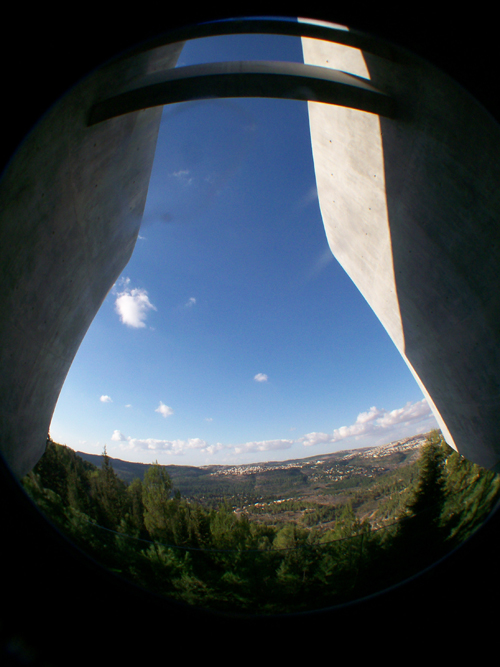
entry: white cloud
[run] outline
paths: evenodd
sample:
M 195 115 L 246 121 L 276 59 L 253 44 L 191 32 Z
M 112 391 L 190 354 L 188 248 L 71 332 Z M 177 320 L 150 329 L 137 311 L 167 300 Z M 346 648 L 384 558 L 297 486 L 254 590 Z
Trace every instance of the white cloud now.
M 175 455 L 181 455 L 190 450 L 197 450 L 204 453 L 212 454 L 228 448 L 220 442 L 210 446 L 205 440 L 198 438 L 191 438 L 184 440 L 168 440 L 149 438 L 134 438 L 125 435 L 119 430 L 114 430 L 110 440 L 123 443 L 121 446 L 122 450 L 133 451 L 143 451 L 147 450 L 164 452 Z
M 124 406 L 127 408 L 131 408 L 132 406 L 132 404 L 128 404 Z
M 206 447 L 204 451 L 212 455 L 217 452 L 227 448 L 226 446 L 225 446 L 221 443 L 216 443 L 215 445 L 211 445 Z
M 305 446 L 313 446 L 319 444 L 328 444 L 334 442 L 333 435 L 324 433 L 313 432 L 299 438 L 297 442 L 301 442 Z
M 369 422 L 373 421 L 382 415 L 384 411 L 378 410 L 374 405 L 366 412 L 360 413 L 357 418 L 356 423 L 360 423 L 365 424 Z
M 172 415 L 174 411 L 173 410 L 172 408 L 164 404 L 163 404 L 161 400 L 158 407 L 154 410 L 159 413 L 165 418 L 168 416 Z
M 282 440 L 273 440 L 249 442 L 244 444 L 235 446 L 234 449 L 235 453 L 238 454 L 253 452 L 261 452 L 273 450 L 289 449 L 294 444 L 293 440 L 280 439 Z
M 196 298 L 194 297 L 190 297 L 188 301 L 185 305 L 186 308 L 190 308 L 196 304 Z
M 258 382 L 267 382 L 268 378 L 267 374 L 259 373 L 254 376 L 254 380 Z
M 430 407 L 425 398 L 413 404 L 407 403 L 405 407 L 387 412 L 377 420 L 381 428 L 389 428 L 398 424 L 419 421 L 432 415 Z
M 357 439 L 362 436 L 373 434 L 378 435 L 402 425 L 418 424 L 419 422 L 432 417 L 432 413 L 425 398 L 413 404 L 409 402 L 402 408 L 389 411 L 372 406 L 368 411 L 359 414 L 354 425 L 344 426 L 334 430 L 333 434 L 313 432 L 303 436 L 295 442 L 301 443 L 305 446 L 332 444 L 344 439 L 353 437 Z
M 205 421 L 210 422 L 214 421 L 213 420 L 213 418 L 209 417 L 205 418 Z
M 130 278 L 128 277 L 120 277 L 113 286 L 112 291 L 113 294 L 117 294 L 117 286 L 127 288 L 127 287 L 130 283 Z
M 198 450 L 205 452 L 214 453 L 210 450 L 216 450 L 218 447 L 223 448 L 221 444 L 211 446 L 205 441 L 199 438 L 193 438 L 185 440 L 165 440 L 149 438 L 143 439 L 126 437 L 127 444 L 122 447 L 128 450 L 148 450 L 165 452 L 176 455 L 181 455 L 187 451 L 192 450 Z
M 100 401 L 104 403 L 107 403 L 112 402 L 111 396 L 103 395 L 100 397 Z
M 119 281 L 124 288 L 122 292 L 118 292 L 115 304 L 115 309 L 122 322 L 128 326 L 135 328 L 143 328 L 146 326 L 145 321 L 148 311 L 157 309 L 150 301 L 146 290 L 138 288 L 129 289 L 130 279 L 126 278 Z
M 432 412 L 425 398 L 420 401 L 413 404 L 409 402 L 402 408 L 389 411 L 383 409 L 379 410 L 374 406 L 367 411 L 359 414 L 355 423 L 349 426 L 344 426 L 334 430 L 332 442 L 336 442 L 343 439 L 351 437 L 357 437 L 385 430 L 389 430 L 401 424 L 408 425 L 406 424 L 417 423 L 431 416 Z
M 179 180 L 182 184 L 186 186 L 191 184 L 193 182 L 193 178 L 190 174 L 190 170 L 186 169 L 184 170 L 180 170 L 176 172 L 173 172 L 172 175 L 173 176 Z

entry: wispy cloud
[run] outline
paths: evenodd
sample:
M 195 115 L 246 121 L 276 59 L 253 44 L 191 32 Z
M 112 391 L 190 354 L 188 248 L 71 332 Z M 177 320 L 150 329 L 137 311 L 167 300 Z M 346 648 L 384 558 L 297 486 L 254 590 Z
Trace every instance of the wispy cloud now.
M 180 170 L 171 174 L 173 176 L 180 182 L 185 186 L 190 185 L 193 181 L 193 177 L 189 175 L 191 174 L 190 170 L 186 169 L 184 170 Z
M 171 454 L 181 455 L 187 451 L 194 450 L 211 453 L 224 448 L 223 444 L 210 445 L 205 441 L 199 438 L 192 438 L 184 440 L 177 439 L 175 440 L 167 440 L 151 438 L 133 438 L 124 434 L 120 430 L 115 430 L 111 436 L 111 440 L 123 443 L 121 448 L 130 451 L 142 451 L 147 450 L 163 452 Z
M 306 194 L 299 200 L 298 204 L 300 207 L 304 207 L 313 202 L 318 202 L 318 197 L 317 186 L 313 184 L 308 190 Z
M 294 440 L 279 439 L 274 440 L 256 441 L 234 446 L 234 450 L 236 454 L 255 452 L 263 452 L 267 451 L 287 449 L 291 448 L 294 443 Z
M 208 446 L 203 450 L 207 453 L 212 455 L 222 450 L 228 449 L 227 448 L 227 447 L 221 443 L 217 443 L 214 445 L 210 445 Z
M 102 395 L 100 398 L 100 401 L 104 403 L 108 403 L 113 401 L 112 400 L 110 396 L 106 395 Z
M 196 303 L 196 298 L 191 296 L 185 305 L 186 308 L 190 308 L 194 306 Z
M 166 405 L 161 401 L 160 400 L 159 406 L 154 410 L 159 413 L 165 418 L 168 416 L 172 415 L 174 412 L 172 408 Z
M 404 407 L 390 411 L 373 407 L 359 414 L 354 424 L 336 429 L 332 433 L 312 432 L 297 439 L 275 439 L 225 445 L 219 442 L 211 444 L 200 438 L 167 440 L 152 438 L 133 438 L 116 429 L 113 433 L 110 440 L 121 444 L 121 448 L 127 450 L 165 452 L 172 455 L 180 455 L 194 450 L 206 454 L 213 455 L 223 451 L 241 455 L 291 449 L 296 443 L 308 447 L 319 445 L 332 445 L 345 439 L 372 435 L 386 437 L 393 428 L 397 433 L 398 427 L 409 425 L 415 427 L 422 422 L 428 427 L 428 420 L 432 418 L 432 413 L 425 398 L 420 401 L 413 403 L 408 402 Z M 173 410 L 161 402 L 156 411 L 166 417 L 173 414 Z M 212 417 L 205 420 L 212 421 Z
M 316 259 L 313 265 L 310 269 L 308 274 L 306 278 L 308 280 L 312 280 L 316 279 L 319 275 L 328 265 L 334 261 L 334 256 L 332 252 L 327 245 L 322 251 Z
M 276 450 L 288 449 L 292 447 L 295 441 L 286 439 L 249 442 L 238 445 L 225 445 L 219 442 L 211 444 L 200 438 L 196 438 L 169 440 L 150 438 L 133 438 L 124 434 L 124 433 L 117 429 L 113 433 L 111 437 L 112 441 L 122 443 L 122 449 L 139 451 L 148 450 L 166 452 L 171 454 L 180 455 L 193 450 L 197 450 L 204 453 L 212 455 L 224 450 L 231 450 L 236 454 L 242 454 L 254 452 L 266 452 Z
M 125 325 L 135 328 L 142 328 L 146 327 L 145 321 L 149 310 L 157 310 L 157 308 L 150 302 L 147 291 L 143 289 L 129 287 L 130 279 L 126 278 L 121 281 L 123 287 L 123 291 L 117 293 L 117 297 L 115 303 L 115 309 L 121 320 Z
M 267 374 L 259 373 L 254 376 L 254 380 L 258 382 L 267 382 L 268 378 Z
M 320 444 L 329 444 L 334 442 L 332 434 L 330 434 L 319 432 L 313 432 L 303 436 L 296 441 L 301 443 L 305 446 L 312 446 Z

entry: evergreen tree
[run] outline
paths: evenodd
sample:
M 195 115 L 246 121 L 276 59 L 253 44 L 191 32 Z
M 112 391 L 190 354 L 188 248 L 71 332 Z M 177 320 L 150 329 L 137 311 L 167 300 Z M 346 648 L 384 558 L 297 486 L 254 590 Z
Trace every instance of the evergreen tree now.
M 146 528 L 153 539 L 164 540 L 172 539 L 172 511 L 174 507 L 169 503 L 172 491 L 172 482 L 166 470 L 156 460 L 148 469 L 144 476 L 143 489 L 144 523 Z
M 142 482 L 138 477 L 131 482 L 127 488 L 128 504 L 129 511 L 127 515 L 128 517 L 127 525 L 129 526 L 132 533 L 140 537 L 147 539 L 148 535 L 144 522 L 143 488 Z
M 126 484 L 118 478 L 114 471 L 109 457 L 104 446 L 102 468 L 90 476 L 91 495 L 93 502 L 93 513 L 98 523 L 106 528 L 116 530 L 119 525 L 127 507 Z
M 446 542 L 448 532 L 442 518 L 447 498 L 446 481 L 444 469 L 447 446 L 438 431 L 433 431 L 422 449 L 419 465 L 419 478 L 412 500 L 408 503 L 406 513 L 400 521 L 399 529 L 394 539 L 389 541 L 387 545 L 391 552 L 391 557 L 398 560 L 402 572 L 413 574 L 430 565 L 444 555 L 451 548 Z
M 59 495 L 64 504 L 68 504 L 68 478 L 67 459 L 64 455 L 65 448 L 53 442 L 49 434 L 47 437 L 45 452 L 33 470 L 39 476 L 42 487 L 50 489 Z
M 445 458 L 444 442 L 437 431 L 433 431 L 428 439 L 426 444 L 423 448 L 419 464 L 420 471 L 418 484 L 414 498 L 407 506 L 411 515 L 418 516 L 428 526 L 438 527 L 441 514 L 446 498 L 446 483 L 443 469 Z
M 90 483 L 89 478 L 82 467 L 78 465 L 77 461 L 71 461 L 69 467 L 67 477 L 67 486 L 68 502 L 70 507 L 86 514 L 90 512 L 91 505 L 90 500 Z

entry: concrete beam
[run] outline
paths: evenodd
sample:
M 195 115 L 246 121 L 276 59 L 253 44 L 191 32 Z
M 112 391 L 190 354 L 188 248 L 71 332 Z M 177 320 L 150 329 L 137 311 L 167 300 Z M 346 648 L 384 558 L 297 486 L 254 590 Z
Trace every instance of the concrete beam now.
M 217 98 L 266 97 L 307 101 L 308 100 L 350 107 L 393 118 L 396 113 L 396 105 L 391 97 L 379 91 L 366 81 L 340 71 L 288 62 L 246 62 L 236 61 L 183 67 L 151 75 L 142 85 L 105 99 L 94 104 L 89 114 L 89 126 L 137 110 L 186 101 Z

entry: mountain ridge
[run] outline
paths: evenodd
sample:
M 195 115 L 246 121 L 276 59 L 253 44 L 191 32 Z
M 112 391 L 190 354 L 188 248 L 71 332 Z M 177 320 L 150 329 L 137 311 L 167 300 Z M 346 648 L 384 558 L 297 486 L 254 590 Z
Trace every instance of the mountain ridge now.
M 204 477 L 240 477 L 266 473 L 279 470 L 285 471 L 295 468 L 301 468 L 328 463 L 329 461 L 344 462 L 354 459 L 367 460 L 375 460 L 391 456 L 395 454 L 419 449 L 427 439 L 429 433 L 419 433 L 419 434 L 380 445 L 355 449 L 347 449 L 327 454 L 318 454 L 303 458 L 287 459 L 283 461 L 267 461 L 256 463 L 228 464 L 211 464 L 207 466 L 192 466 L 169 464 L 163 466 L 170 476 L 174 485 L 186 480 Z M 147 470 L 152 464 L 130 461 L 109 457 L 113 470 L 124 481 L 129 483 L 137 477 L 142 480 Z M 76 455 L 100 468 L 104 457 L 100 454 L 93 454 L 77 451 Z

